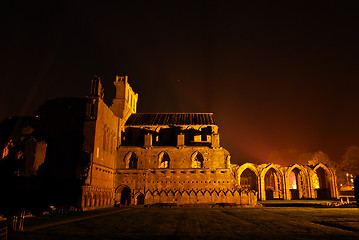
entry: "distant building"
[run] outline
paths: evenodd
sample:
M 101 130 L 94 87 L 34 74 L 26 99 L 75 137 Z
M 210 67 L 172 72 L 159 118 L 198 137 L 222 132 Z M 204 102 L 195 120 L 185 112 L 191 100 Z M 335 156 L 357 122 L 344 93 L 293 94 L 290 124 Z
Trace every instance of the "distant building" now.
M 14 157 L 19 151 L 23 151 L 26 161 L 25 168 L 19 169 L 17 174 L 24 178 L 37 176 L 42 182 L 40 187 L 38 181 L 30 186 L 42 189 L 42 197 L 46 198 L 48 204 L 71 204 L 86 209 L 100 208 L 116 205 L 137 205 L 162 203 L 179 204 L 199 204 L 234 203 L 244 205 L 255 205 L 258 200 L 279 199 L 324 198 L 338 198 L 335 173 L 323 164 L 309 166 L 293 165 L 285 168 L 275 164 L 265 164 L 257 165 L 249 163 L 241 165 L 231 164 L 229 152 L 220 146 L 219 130 L 212 113 L 137 113 L 138 95 L 131 89 L 127 77 L 116 77 L 114 84 L 116 88 L 116 96 L 111 106 L 107 106 L 103 100 L 104 94 L 99 77 L 92 78 L 90 94 L 85 99 L 68 98 L 49 101 L 40 107 L 33 118 L 36 122 L 36 128 L 23 124 L 17 127 L 28 133 L 26 139 L 33 139 L 30 145 L 19 145 L 25 138 L 12 138 L 10 133 L 1 132 L 0 144 L 1 155 L 0 166 L 8 172 L 6 163 L 18 161 Z M 14 180 L 14 168 L 9 172 Z

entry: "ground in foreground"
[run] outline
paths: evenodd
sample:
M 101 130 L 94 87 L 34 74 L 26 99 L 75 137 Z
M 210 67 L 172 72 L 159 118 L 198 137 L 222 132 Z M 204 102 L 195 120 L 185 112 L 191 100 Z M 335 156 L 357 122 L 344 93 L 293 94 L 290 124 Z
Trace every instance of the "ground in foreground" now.
M 70 216 L 57 220 L 52 217 L 25 219 L 25 231 L 12 233 L 8 239 L 64 239 L 68 240 L 73 239 L 220 239 L 271 239 L 280 237 L 286 239 L 359 239 L 359 210 L 354 208 L 321 208 L 277 207 L 267 208 L 260 208 L 143 208 L 109 209 L 93 213 L 89 212 L 81 216 Z

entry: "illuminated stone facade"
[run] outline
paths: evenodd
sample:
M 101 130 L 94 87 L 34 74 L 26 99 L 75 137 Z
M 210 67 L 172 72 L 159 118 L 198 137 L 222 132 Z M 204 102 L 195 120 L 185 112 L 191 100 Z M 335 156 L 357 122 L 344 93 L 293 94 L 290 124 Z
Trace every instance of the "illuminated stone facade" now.
M 259 200 L 283 199 L 287 200 L 298 199 L 323 199 L 338 198 L 338 191 L 335 172 L 322 163 L 311 165 L 302 165 L 294 164 L 288 167 L 283 167 L 276 164 L 265 164 L 257 165 L 250 163 L 246 163 L 240 166 L 232 165 L 232 168 L 236 168 L 236 174 L 240 188 L 250 189 L 258 192 Z
M 126 77 L 117 77 L 114 83 L 116 87 L 116 96 L 110 109 L 103 101 L 103 93 L 99 79 L 95 78 L 92 82 L 92 91 L 88 98 L 86 120 L 84 126 L 84 151 L 90 154 L 91 159 L 82 191 L 81 206 L 85 209 L 104 207 L 115 204 L 126 205 L 133 205 L 164 203 L 181 205 L 186 204 L 200 204 L 233 203 L 244 205 L 255 205 L 257 200 L 280 199 L 323 198 L 336 198 L 338 194 L 334 173 L 324 165 L 308 166 L 295 165 L 288 167 L 283 167 L 273 164 L 266 164 L 258 165 L 247 163 L 240 166 L 230 163 L 230 154 L 219 144 L 219 132 L 212 113 L 195 113 L 191 114 L 179 113 L 156 113 L 150 114 L 136 113 L 138 96 L 129 85 Z
M 282 199 L 319 199 L 338 198 L 338 193 L 335 173 L 324 164 L 281 166 L 274 164 L 263 164 L 259 165 L 248 163 L 241 165 L 231 164 L 229 152 L 220 145 L 219 129 L 212 113 L 136 113 L 138 96 L 129 85 L 127 77 L 116 77 L 114 84 L 116 88 L 116 96 L 109 108 L 103 101 L 104 94 L 99 77 L 93 77 L 90 94 L 84 99 L 68 98 L 51 100 L 41 106 L 32 120 L 35 124 L 18 124 L 12 120 L 20 131 L 17 138 L 10 138 L 11 133 L 0 136 L 1 159 L 0 166 L 2 171 L 15 181 L 13 186 L 27 186 L 25 190 L 31 193 L 36 189 L 43 194 L 24 194 L 28 196 L 38 196 L 37 198 L 24 200 L 44 205 L 53 204 L 61 206 L 66 205 L 75 205 L 84 209 L 93 209 L 119 205 L 133 205 L 156 204 L 184 205 L 203 204 L 257 205 L 257 200 Z M 34 181 L 31 187 L 28 183 L 31 176 Z M 20 182 L 13 176 L 21 176 Z M 16 169 L 18 162 L 22 167 Z M 4 129 L 10 129 L 6 123 Z
M 212 113 L 178 114 L 136 114 L 138 96 L 129 85 L 126 77 L 117 77 L 114 83 L 116 87 L 116 96 L 110 109 L 103 101 L 103 93 L 99 78 L 93 79 L 91 93 L 88 97 L 86 120 L 84 124 L 84 151 L 88 153 L 91 159 L 87 171 L 85 183 L 82 189 L 82 197 L 81 206 L 85 209 L 104 207 L 115 204 L 127 205 L 132 204 L 148 204 L 165 203 L 181 205 L 188 204 L 200 204 L 233 203 L 245 205 L 255 205 L 257 201 L 257 192 L 250 190 L 236 188 L 236 180 L 230 166 L 230 154 L 219 143 L 218 127 L 215 123 Z

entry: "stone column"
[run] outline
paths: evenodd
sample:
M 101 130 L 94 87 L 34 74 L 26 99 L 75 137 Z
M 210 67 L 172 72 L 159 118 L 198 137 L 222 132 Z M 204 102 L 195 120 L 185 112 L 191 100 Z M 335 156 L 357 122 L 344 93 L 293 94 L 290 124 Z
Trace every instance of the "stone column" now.
M 183 148 L 185 144 L 185 137 L 183 133 L 181 133 L 177 135 L 177 147 L 179 148 Z
M 213 134 L 212 136 L 212 140 L 211 147 L 214 148 L 218 148 L 220 147 L 219 140 L 219 134 Z
M 260 192 L 261 197 L 260 195 L 260 200 L 266 200 L 265 184 L 265 173 L 263 176 L 263 171 L 260 175 L 260 188 L 261 194 Z
M 144 140 L 144 146 L 145 148 L 149 148 L 152 147 L 152 134 L 148 133 L 146 135 L 145 133 Z

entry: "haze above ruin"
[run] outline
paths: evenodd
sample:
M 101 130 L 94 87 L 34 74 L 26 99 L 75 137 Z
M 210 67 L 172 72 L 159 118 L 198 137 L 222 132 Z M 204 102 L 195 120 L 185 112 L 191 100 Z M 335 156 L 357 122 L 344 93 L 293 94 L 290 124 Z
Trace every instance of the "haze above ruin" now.
M 74 3 L 52 2 L 44 5 L 37 3 L 4 1 L 1 13 L 3 32 L 0 42 L 2 49 L 0 91 L 0 119 L 13 115 L 30 115 L 48 99 L 64 97 L 85 97 L 89 91 L 91 77 L 96 73 L 101 77 L 105 90 L 105 100 L 110 105 L 115 93 L 113 83 L 116 74 L 129 76 L 129 81 L 135 92 L 139 93 L 138 112 L 213 112 L 221 137 L 221 145 L 230 151 L 234 163 L 254 162 L 264 163 L 272 151 L 291 148 L 305 152 L 322 151 L 337 160 L 350 145 L 359 145 L 358 103 L 359 41 L 358 30 L 359 24 L 356 9 L 350 2 L 321 5 L 315 2 L 309 5 L 290 3 L 279 5 L 272 3 L 261 5 L 223 1 L 171 2 L 122 1 L 102 6 L 87 2 L 82 4 Z

